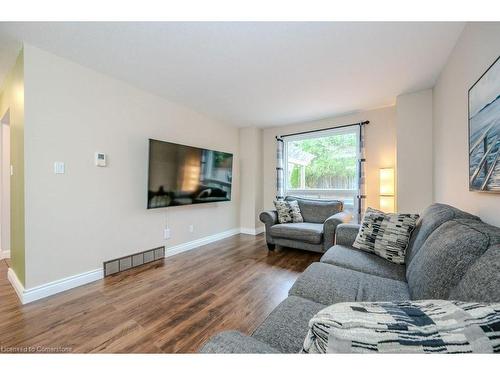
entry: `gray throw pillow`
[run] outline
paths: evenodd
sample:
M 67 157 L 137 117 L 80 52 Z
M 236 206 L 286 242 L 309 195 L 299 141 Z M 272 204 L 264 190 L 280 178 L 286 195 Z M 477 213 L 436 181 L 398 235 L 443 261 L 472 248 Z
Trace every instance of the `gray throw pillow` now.
M 498 353 L 500 349 L 500 303 L 483 303 L 440 300 L 423 300 L 419 301 L 385 302 L 350 302 L 334 304 L 318 312 L 309 322 L 309 330 L 303 345 L 302 353 Z
M 353 247 L 369 252 L 373 253 L 387 260 L 397 264 L 404 264 L 406 249 L 407 249 L 411 234 L 415 228 L 419 215 L 417 214 L 387 214 L 376 209 L 368 208 L 365 213 L 361 226 L 354 243 Z

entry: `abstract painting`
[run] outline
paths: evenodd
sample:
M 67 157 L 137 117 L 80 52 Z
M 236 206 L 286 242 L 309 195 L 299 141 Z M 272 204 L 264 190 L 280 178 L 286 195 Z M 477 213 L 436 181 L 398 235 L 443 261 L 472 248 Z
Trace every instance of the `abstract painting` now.
M 500 193 L 500 57 L 495 61 L 469 90 L 469 113 L 468 117 L 469 123 L 469 191 L 475 191 Z

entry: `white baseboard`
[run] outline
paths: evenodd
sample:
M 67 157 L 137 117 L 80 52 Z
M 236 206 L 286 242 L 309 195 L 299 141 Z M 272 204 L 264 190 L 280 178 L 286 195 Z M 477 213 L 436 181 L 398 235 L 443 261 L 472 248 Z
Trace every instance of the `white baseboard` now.
M 22 304 L 26 304 L 64 291 L 102 279 L 104 277 L 102 268 L 97 269 L 61 279 L 32 288 L 25 289 L 12 268 L 8 269 L 8 279 L 13 287 Z M 241 228 L 235 228 L 230 230 L 174 246 L 166 248 L 165 257 L 169 257 L 216 241 L 241 233 Z
M 44 284 L 33 288 L 25 289 L 12 268 L 9 268 L 8 273 L 8 279 L 16 292 L 22 304 L 26 304 L 67 290 L 93 282 L 103 278 L 103 270 L 102 268 L 86 272 Z
M 255 228 L 243 228 L 245 227 L 240 228 L 240 233 L 245 234 L 253 235 L 257 235 L 262 233 L 265 231 L 265 227 L 263 226 Z
M 10 250 L 0 250 L 0 259 L 10 258 L 11 253 Z
M 240 228 L 235 228 L 230 230 L 212 235 L 195 240 L 184 243 L 170 247 L 166 246 L 165 257 L 169 257 L 183 252 L 188 251 L 207 244 L 229 237 L 233 236 L 240 233 Z
M 20 281 L 19 280 L 16 274 L 12 268 L 9 268 L 7 273 L 8 279 L 17 295 L 19 299 L 23 305 L 25 303 L 23 299 L 24 287 Z

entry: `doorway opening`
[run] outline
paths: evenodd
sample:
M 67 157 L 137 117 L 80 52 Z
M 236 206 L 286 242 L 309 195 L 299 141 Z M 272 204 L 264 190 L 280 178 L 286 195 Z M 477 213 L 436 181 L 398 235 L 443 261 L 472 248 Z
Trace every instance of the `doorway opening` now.
M 10 182 L 11 174 L 10 151 L 10 112 L 8 109 L 7 111 L 0 120 L 1 131 L 0 132 L 0 259 L 10 259 Z

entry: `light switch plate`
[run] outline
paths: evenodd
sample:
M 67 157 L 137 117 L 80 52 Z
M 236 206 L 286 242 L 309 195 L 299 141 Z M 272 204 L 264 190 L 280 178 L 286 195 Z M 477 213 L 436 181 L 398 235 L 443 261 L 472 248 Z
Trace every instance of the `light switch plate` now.
M 54 173 L 57 174 L 64 174 L 65 172 L 65 166 L 64 162 L 54 162 Z
M 96 152 L 95 155 L 95 165 L 99 167 L 106 167 L 107 163 L 107 158 L 105 153 L 100 152 Z

